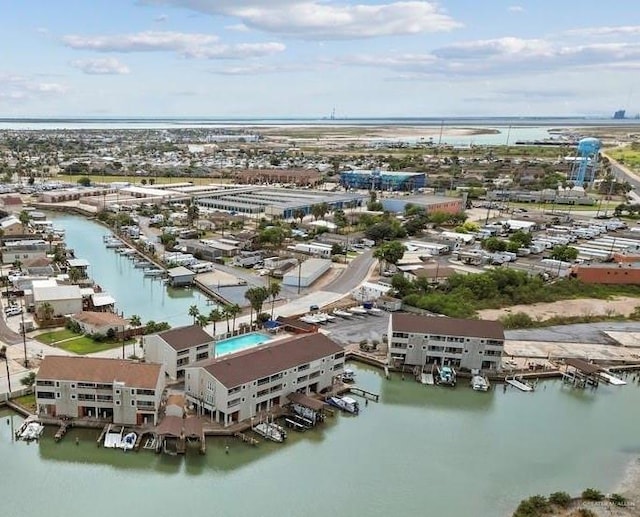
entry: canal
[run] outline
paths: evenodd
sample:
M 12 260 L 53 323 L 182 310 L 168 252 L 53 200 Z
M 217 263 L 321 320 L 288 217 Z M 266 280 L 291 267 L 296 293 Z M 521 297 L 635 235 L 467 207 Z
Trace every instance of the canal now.
M 12 442 L 11 428 L 19 426 L 20 418 L 7 412 L 0 413 L 0 455 L 4 477 L 0 485 L 3 515 L 26 517 L 48 515 L 111 517 L 118 514 L 157 517 L 198 514 L 232 516 L 366 516 L 377 517 L 425 515 L 491 517 L 509 516 L 521 498 L 563 490 L 574 494 L 592 486 L 608 492 L 619 482 L 626 465 L 640 454 L 640 411 L 640 390 L 634 382 L 622 387 L 601 386 L 597 391 L 569 389 L 559 381 L 542 382 L 535 393 L 524 393 L 500 387 L 488 393 L 476 393 L 464 386 L 451 389 L 424 386 L 396 377 L 386 381 L 377 370 L 356 366 L 357 385 L 382 394 L 381 403 L 368 402 L 358 417 L 337 416 L 315 431 L 291 435 L 284 445 L 263 442 L 256 448 L 225 438 L 209 439 L 205 457 L 192 452 L 179 459 L 144 451 L 127 453 L 96 447 L 98 431 L 71 430 L 60 444 L 52 441 L 53 429 L 48 429 L 40 443 Z
M 144 324 L 150 320 L 167 322 L 173 327 L 192 323 L 193 319 L 188 315 L 189 307 L 196 304 L 202 313 L 208 315 L 215 305 L 209 305 L 206 297 L 199 290 L 192 288 L 169 289 L 162 280 L 145 277 L 142 269 L 136 269 L 130 259 L 104 247 L 103 236 L 111 233 L 109 229 L 96 222 L 77 215 L 50 213 L 49 217 L 56 227 L 65 229 L 65 240 L 68 247 L 73 249 L 77 258 L 82 258 L 90 261 L 89 276 L 116 300 L 116 311 L 124 313 L 125 317 L 138 314 Z

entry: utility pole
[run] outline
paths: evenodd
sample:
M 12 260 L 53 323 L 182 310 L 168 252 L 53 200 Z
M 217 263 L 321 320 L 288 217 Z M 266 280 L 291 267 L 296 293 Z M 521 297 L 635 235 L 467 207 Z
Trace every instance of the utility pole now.
M 26 347 L 26 333 L 24 317 L 24 306 L 23 309 L 21 313 L 21 330 L 23 340 L 24 362 L 24 368 L 28 368 L 27 348 Z

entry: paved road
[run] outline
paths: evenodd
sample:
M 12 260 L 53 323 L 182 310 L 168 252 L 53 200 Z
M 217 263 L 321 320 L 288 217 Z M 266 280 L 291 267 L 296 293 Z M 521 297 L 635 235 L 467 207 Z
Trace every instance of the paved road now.
M 530 341 L 559 342 L 557 343 L 588 343 L 608 345 L 617 343 L 605 333 L 606 331 L 629 332 L 640 332 L 640 323 L 636 322 L 601 322 L 599 323 L 590 323 L 559 326 L 536 329 L 510 330 L 505 330 L 505 337 L 507 340 Z
M 637 192 L 631 191 L 629 194 L 634 198 L 636 202 L 640 202 L 640 197 L 637 193 L 640 192 L 640 177 L 624 165 L 613 159 L 605 153 L 602 154 L 610 160 L 612 174 L 617 178 L 628 182 Z
M 367 250 L 354 259 L 342 273 L 338 277 L 323 288 L 323 290 L 342 294 L 347 294 L 360 285 L 366 278 L 371 267 L 375 261 L 372 250 Z

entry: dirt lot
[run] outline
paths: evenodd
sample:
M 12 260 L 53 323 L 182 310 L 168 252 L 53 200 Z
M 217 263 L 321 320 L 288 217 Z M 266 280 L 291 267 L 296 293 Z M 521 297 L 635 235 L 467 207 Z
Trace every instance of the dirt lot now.
M 521 312 L 526 313 L 535 319 L 539 319 L 544 320 L 556 315 L 567 316 L 600 315 L 617 314 L 628 315 L 634 311 L 636 306 L 640 305 L 640 299 L 632 297 L 617 297 L 609 300 L 593 299 L 586 299 L 568 300 L 549 303 L 540 303 L 528 305 L 518 305 L 500 309 L 489 309 L 478 311 L 480 319 L 496 320 L 505 315 Z

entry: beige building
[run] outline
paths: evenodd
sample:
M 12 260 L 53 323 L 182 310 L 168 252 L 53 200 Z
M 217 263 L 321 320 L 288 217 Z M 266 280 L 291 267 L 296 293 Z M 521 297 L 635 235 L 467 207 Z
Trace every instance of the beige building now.
M 215 345 L 213 337 L 205 332 L 200 326 L 192 325 L 173 329 L 156 334 L 143 337 L 144 356 L 146 361 L 161 364 L 165 373 L 173 380 L 183 376 L 186 366 L 205 359 L 215 356 Z
M 160 365 L 114 359 L 49 355 L 44 358 L 36 377 L 36 401 L 39 415 L 54 417 L 66 416 L 74 418 L 95 418 L 119 424 L 136 425 L 156 425 L 164 387 L 164 376 Z
M 398 313 L 391 315 L 388 330 L 388 356 L 389 364 L 400 367 L 409 366 L 447 365 L 467 370 L 475 369 L 489 371 L 500 371 L 504 342 L 504 333 L 502 324 L 496 321 L 472 320 Z
M 106 335 L 111 329 L 117 334 L 121 334 L 129 325 L 129 321 L 111 312 L 99 312 L 83 311 L 70 316 L 71 320 L 78 323 L 82 332 L 86 334 L 101 334 Z
M 43 240 L 23 240 L 19 241 L 8 241 L 4 243 L 4 248 L 2 254 L 2 259 L 4 264 L 11 264 L 17 261 L 23 263 L 30 260 L 46 258 L 46 255 L 49 249 L 49 244 Z
M 53 286 L 33 286 L 33 299 L 34 311 L 40 315 L 42 306 L 47 302 L 52 308 L 54 317 L 74 314 L 82 311 L 83 308 L 81 288 L 76 285 L 57 285 Z
M 315 333 L 286 339 L 215 359 L 205 361 L 185 368 L 185 389 L 188 401 L 196 406 L 200 413 L 225 426 L 255 417 L 261 412 L 287 403 L 287 396 L 293 393 L 318 393 L 332 385 L 335 377 L 343 371 L 345 356 L 343 349 L 324 334 Z

